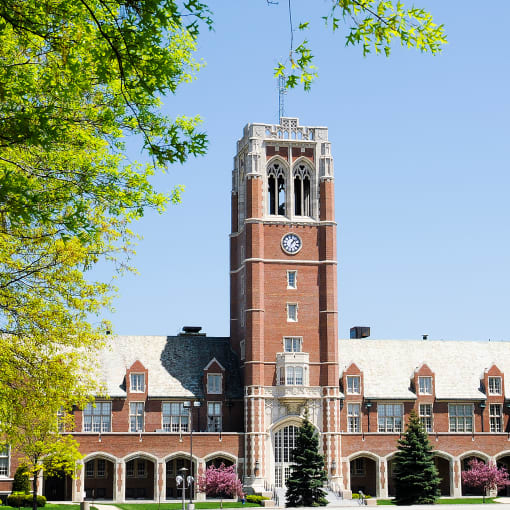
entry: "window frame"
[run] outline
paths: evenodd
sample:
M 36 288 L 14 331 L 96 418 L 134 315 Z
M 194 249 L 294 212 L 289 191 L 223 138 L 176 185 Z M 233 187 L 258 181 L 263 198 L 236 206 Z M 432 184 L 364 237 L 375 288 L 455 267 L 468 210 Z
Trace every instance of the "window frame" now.
M 346 393 L 350 395 L 360 395 L 361 393 L 361 376 L 359 375 L 346 375 Z M 351 382 L 354 383 L 354 381 L 357 381 L 357 392 L 356 389 L 356 384 L 350 384 Z
M 297 284 L 297 270 L 287 270 L 287 289 L 292 290 L 298 289 Z M 291 279 L 290 275 L 293 275 L 293 280 L 294 278 L 293 286 L 291 283 Z
M 377 403 L 377 425 L 379 433 L 402 433 L 403 429 L 404 415 L 404 407 L 403 403 L 386 403 Z M 392 410 L 392 414 L 387 414 L 387 410 L 391 406 Z M 400 409 L 400 415 L 394 412 L 398 406 Z M 385 412 L 382 414 L 383 408 Z
M 207 432 L 222 432 L 222 401 L 207 401 Z M 211 408 L 212 407 L 213 411 L 211 414 Z
M 6 445 L 2 448 L 0 448 L 0 478 L 9 478 L 10 472 L 11 450 L 9 445 Z M 6 464 L 3 468 L 2 464 Z M 5 470 L 5 473 L 1 472 Z
M 429 433 L 433 432 L 433 407 L 432 403 L 419 403 L 419 418 L 426 432 Z M 426 405 L 429 409 L 429 412 L 423 412 L 423 409 Z
M 489 406 L 489 417 L 490 433 L 499 433 L 503 432 L 503 418 L 502 405 L 498 403 L 490 403 Z M 499 413 L 495 414 L 493 410 L 497 409 Z
M 298 352 L 302 352 L 302 344 L 303 338 L 301 337 L 290 336 L 288 337 L 284 337 L 283 340 L 283 352 L 289 353 Z M 287 345 L 289 342 L 289 345 L 290 349 L 287 349 Z M 295 347 L 299 347 L 296 350 Z
M 207 394 L 215 394 L 219 395 L 223 394 L 223 375 L 220 373 L 207 373 Z M 211 381 L 219 381 L 218 383 L 214 383 Z
M 298 304 L 296 303 L 286 303 L 287 321 L 288 322 L 298 322 Z M 293 309 L 295 313 L 291 315 L 290 310 Z
M 99 434 L 112 431 L 112 401 L 101 401 L 89 402 L 83 410 L 82 413 L 82 431 L 85 432 L 97 433 Z M 94 423 L 94 417 L 99 417 L 99 430 L 94 430 L 96 423 Z M 103 408 L 107 405 L 109 408 L 109 413 L 103 413 Z M 98 409 L 99 405 L 100 412 L 98 413 L 94 412 Z M 90 414 L 87 413 L 88 410 L 91 410 Z M 90 426 L 90 430 L 86 429 Z M 89 416 L 91 420 L 88 420 Z M 90 421 L 90 423 L 86 422 Z
M 419 394 L 422 395 L 433 395 L 433 380 L 432 376 L 418 376 L 418 384 Z M 422 382 L 424 383 L 422 387 Z M 429 388 L 426 387 L 429 386 Z
M 502 377 L 500 376 L 489 376 L 488 379 L 488 394 L 491 395 L 502 395 Z M 492 384 L 491 385 L 492 382 L 497 383 L 495 388 L 491 388 Z
M 358 401 L 353 403 L 347 403 L 347 429 L 348 433 L 361 433 L 361 405 Z
M 353 468 L 350 473 L 352 477 L 364 477 L 366 474 L 366 465 L 365 458 L 363 457 L 358 457 L 354 459 L 353 458 L 352 465 Z
M 190 427 L 189 418 L 190 413 L 187 408 L 184 407 L 183 402 L 167 401 L 162 402 L 161 415 L 162 422 L 161 420 L 162 429 L 166 432 L 176 433 L 189 432 Z M 179 406 L 179 413 L 177 414 L 173 413 L 175 406 Z M 169 412 L 165 412 L 165 409 L 168 405 Z
M 133 401 L 129 403 L 129 432 L 135 433 L 139 433 L 144 432 L 145 426 L 145 402 L 141 401 Z M 142 424 L 141 431 L 138 427 L 138 417 L 141 417 Z M 137 426 L 135 430 L 133 430 L 132 423 L 133 417 L 136 421 Z M 136 406 L 137 409 L 135 413 L 132 412 L 132 406 Z M 141 407 L 142 411 L 141 413 L 137 412 L 139 407 Z
M 145 393 L 146 385 L 145 377 L 145 373 L 133 372 L 131 373 L 130 374 L 130 392 L 133 393 Z M 135 382 L 139 380 L 141 380 L 142 384 L 141 385 L 141 390 L 138 382 Z
M 448 415 L 449 433 L 471 433 L 475 432 L 474 425 L 474 406 L 472 403 L 468 404 L 460 403 L 448 403 Z M 471 407 L 471 412 L 469 416 L 463 412 L 463 414 L 457 414 L 457 410 L 462 407 L 464 412 L 467 407 Z M 455 427 L 452 427 L 452 419 L 455 419 Z M 452 409 L 456 409 L 455 413 L 452 413 Z M 459 423 L 463 423 L 462 427 L 459 427 Z M 466 427 L 468 423 L 470 423 L 470 427 Z M 458 430 L 459 428 L 463 428 L 465 430 Z M 459 419 L 464 420 L 459 422 Z M 469 418 L 470 422 L 467 421 Z

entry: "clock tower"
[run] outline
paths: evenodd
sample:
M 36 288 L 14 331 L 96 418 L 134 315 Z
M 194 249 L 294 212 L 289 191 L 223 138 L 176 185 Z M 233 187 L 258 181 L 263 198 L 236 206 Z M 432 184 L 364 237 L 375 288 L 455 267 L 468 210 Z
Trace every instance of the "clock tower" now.
M 341 480 L 335 466 L 340 465 L 340 403 L 338 362 L 336 224 L 334 218 L 334 182 L 333 163 L 327 127 L 300 126 L 298 118 L 282 118 L 279 125 L 253 123 L 245 126 L 243 136 L 237 144 L 232 183 L 232 223 L 230 241 L 231 340 L 233 349 L 238 352 L 243 367 L 245 391 L 245 481 L 256 491 L 262 490 L 265 482 L 284 488 L 291 469 L 290 452 L 293 448 L 297 429 L 306 413 L 319 432 L 329 478 L 334 485 Z

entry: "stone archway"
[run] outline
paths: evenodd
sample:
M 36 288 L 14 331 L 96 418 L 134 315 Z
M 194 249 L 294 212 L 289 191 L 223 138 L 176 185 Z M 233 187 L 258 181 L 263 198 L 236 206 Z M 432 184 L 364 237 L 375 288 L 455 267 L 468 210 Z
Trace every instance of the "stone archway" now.
M 441 480 L 440 483 L 440 492 L 441 496 L 451 496 L 451 468 L 450 470 L 451 461 L 446 458 L 439 455 L 435 455 L 433 460 Z
M 189 456 L 175 456 L 166 461 L 166 499 L 180 499 L 182 496 L 182 489 L 177 487 L 176 480 L 176 476 L 181 474 L 180 471 L 182 468 L 186 468 L 186 474 L 190 475 L 190 463 Z M 196 481 L 196 460 L 193 458 L 191 474 Z M 192 489 L 193 494 L 192 497 L 195 497 L 195 483 Z M 189 498 L 189 493 L 186 489 L 186 498 Z
M 470 487 L 462 483 L 462 496 L 483 496 L 483 489 L 481 488 Z M 469 470 L 469 463 L 472 459 L 476 459 L 485 463 L 487 459 L 485 459 L 480 456 L 473 454 L 474 455 L 469 455 L 461 459 L 461 470 L 464 471 Z
M 71 476 L 62 471 L 59 471 L 49 476 L 45 476 L 43 480 L 43 490 L 42 492 L 48 501 L 72 501 L 72 480 Z
M 133 457 L 126 461 L 125 476 L 125 500 L 154 500 L 155 462 L 143 456 Z
M 360 489 L 365 494 L 374 497 L 377 495 L 377 462 L 372 458 L 365 456 L 358 456 L 350 461 L 350 490 L 354 493 L 359 493 Z
M 90 500 L 114 500 L 115 463 L 105 458 L 99 457 L 90 458 L 84 462 L 84 481 L 85 499 Z
M 216 457 L 210 458 L 210 459 L 206 461 L 206 469 L 212 465 L 217 468 L 221 466 L 223 463 L 225 467 L 227 467 L 231 466 L 235 463 L 230 459 L 219 455 Z

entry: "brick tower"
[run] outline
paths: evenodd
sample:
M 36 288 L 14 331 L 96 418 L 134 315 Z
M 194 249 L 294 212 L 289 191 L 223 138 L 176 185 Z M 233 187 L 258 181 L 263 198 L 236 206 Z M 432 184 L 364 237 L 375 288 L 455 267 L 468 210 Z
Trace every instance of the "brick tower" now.
M 331 482 L 336 485 L 340 481 L 336 466 L 340 465 L 339 384 L 338 364 L 336 226 L 334 219 L 334 187 L 333 164 L 327 127 L 301 127 L 297 118 L 281 118 L 280 125 L 248 124 L 237 145 L 232 182 L 232 224 L 230 240 L 231 310 L 231 340 L 243 363 L 245 394 L 245 480 L 256 491 L 262 490 L 265 481 L 283 488 L 291 468 L 289 453 L 293 447 L 296 433 L 305 410 L 321 435 L 321 444 Z

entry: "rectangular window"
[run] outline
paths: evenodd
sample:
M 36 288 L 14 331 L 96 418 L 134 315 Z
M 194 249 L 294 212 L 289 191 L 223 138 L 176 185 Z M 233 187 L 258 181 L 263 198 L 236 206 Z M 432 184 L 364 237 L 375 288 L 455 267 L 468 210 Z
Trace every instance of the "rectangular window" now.
M 287 321 L 290 322 L 296 322 L 298 321 L 297 316 L 297 304 L 295 304 L 287 303 Z
M 162 404 L 163 429 L 168 432 L 188 432 L 189 428 L 188 421 L 188 410 L 179 402 L 166 402 Z
M 222 375 L 220 374 L 207 374 L 207 389 L 209 394 L 221 394 L 222 392 Z
M 378 432 L 402 432 L 403 412 L 403 404 L 378 404 Z
M 501 377 L 490 377 L 488 378 L 489 388 L 489 394 L 494 395 L 500 395 L 502 394 L 501 387 Z
M 302 366 L 290 365 L 285 366 L 285 385 L 304 385 L 303 376 L 304 372 Z
M 246 356 L 245 340 L 241 340 L 240 343 L 240 356 L 241 360 L 245 360 Z
M 293 270 L 288 270 L 287 273 L 287 288 L 290 289 L 297 289 L 297 271 Z
M 348 432 L 357 433 L 361 431 L 360 422 L 360 403 L 348 403 Z
M 354 459 L 351 463 L 351 476 L 365 476 L 365 459 L 361 457 Z
M 94 432 L 98 433 L 103 432 L 111 432 L 111 402 L 95 402 L 95 407 L 93 403 L 88 403 L 83 412 L 83 432 Z
M 144 478 L 146 475 L 146 464 L 144 459 L 137 459 L 137 470 L 136 470 L 138 479 L 139 478 Z
M 419 387 L 419 393 L 422 394 L 427 395 L 431 395 L 432 393 L 432 377 L 429 376 L 425 377 L 420 377 L 422 376 L 418 377 Z
M 419 414 L 420 420 L 422 424 L 427 432 L 433 432 L 432 409 L 432 404 L 419 404 Z
M 0 476 L 2 476 L 7 477 L 9 473 L 9 459 L 10 451 L 9 446 L 4 446 L 4 447 L 0 449 Z
M 298 337 L 288 337 L 284 338 L 284 348 L 285 352 L 301 352 L 301 345 L 302 339 Z
M 473 404 L 449 404 L 449 432 L 473 432 Z
M 130 432 L 143 432 L 144 428 L 144 402 L 130 402 Z
M 130 374 L 130 391 L 133 392 L 145 392 L 145 374 L 136 374 L 132 373 L 134 374 Z
M 489 404 L 490 420 L 490 431 L 495 433 L 502 432 L 502 410 L 500 404 Z
M 105 459 L 97 459 L 97 475 L 96 473 L 97 478 L 104 478 L 106 473 L 106 463 Z
M 207 430 L 210 432 L 221 432 L 222 428 L 221 402 L 208 402 L 208 413 Z
M 135 474 L 135 461 L 133 460 L 126 462 L 126 477 L 129 478 L 134 478 Z
M 347 393 L 350 394 L 360 394 L 360 376 L 348 376 L 346 377 L 347 381 Z
M 86 478 L 94 478 L 95 474 L 94 470 L 95 466 L 95 464 L 94 460 L 89 460 L 85 465 L 85 474 Z

